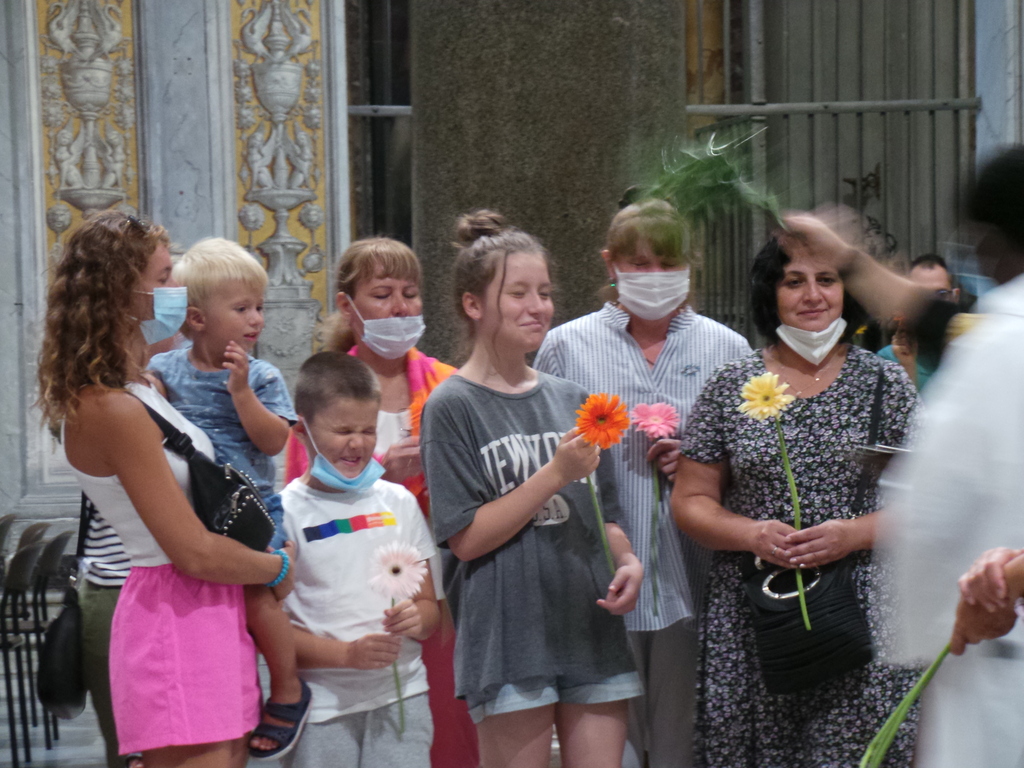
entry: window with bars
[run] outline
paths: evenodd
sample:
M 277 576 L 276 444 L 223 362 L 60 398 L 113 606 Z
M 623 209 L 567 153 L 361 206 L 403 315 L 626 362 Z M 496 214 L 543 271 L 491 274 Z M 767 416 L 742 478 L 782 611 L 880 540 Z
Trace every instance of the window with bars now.
M 346 0 L 346 26 L 348 61 L 348 100 L 352 219 L 355 238 L 383 235 L 412 244 L 411 170 L 412 160 L 412 111 L 410 101 L 409 0 Z

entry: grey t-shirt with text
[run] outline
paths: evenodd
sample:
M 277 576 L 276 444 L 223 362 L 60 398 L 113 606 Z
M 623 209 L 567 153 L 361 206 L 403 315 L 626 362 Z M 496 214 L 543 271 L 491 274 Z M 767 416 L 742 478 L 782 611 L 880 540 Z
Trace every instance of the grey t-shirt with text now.
M 593 683 L 634 669 L 623 620 L 596 606 L 596 600 L 605 596 L 612 576 L 605 560 L 587 480 L 570 483 L 553 496 L 533 518 L 503 546 L 469 562 L 458 561 L 444 543 L 471 523 L 479 507 L 517 488 L 552 458 L 563 435 L 575 425 L 576 411 L 590 394 L 576 384 L 541 373 L 537 385 L 521 395 L 498 392 L 454 375 L 432 392 L 424 410 L 421 440 L 424 465 L 431 498 L 431 521 L 444 558 L 444 585 L 456 625 L 455 678 L 457 695 L 473 706 L 493 698 L 500 686 L 510 683 L 540 687 L 558 682 L 573 685 Z M 619 514 L 611 464 L 604 458 L 594 475 L 606 522 L 615 522 Z

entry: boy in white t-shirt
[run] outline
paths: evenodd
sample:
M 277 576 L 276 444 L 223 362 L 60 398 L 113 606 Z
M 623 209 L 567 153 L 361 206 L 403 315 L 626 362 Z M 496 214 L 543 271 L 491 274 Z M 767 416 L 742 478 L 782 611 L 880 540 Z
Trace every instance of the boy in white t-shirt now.
M 295 389 L 296 433 L 309 454 L 309 470 L 282 490 L 285 532 L 296 548 L 294 589 L 283 604 L 293 623 L 300 674 L 312 690 L 311 710 L 306 730 L 284 764 L 298 768 L 317 768 L 342 765 L 357 768 L 427 768 L 433 731 L 426 693 L 428 689 L 419 641 L 428 637 L 439 624 L 439 612 L 427 561 L 436 551 L 416 498 L 402 486 L 381 480 L 382 468 L 373 458 L 380 393 L 375 375 L 354 356 L 325 351 L 309 358 L 300 368 Z M 395 603 L 370 587 L 370 580 L 381 569 L 376 558 L 381 548 L 394 542 L 412 546 L 427 570 L 414 597 Z M 400 732 L 400 705 L 392 664 L 396 662 L 404 711 L 404 732 Z

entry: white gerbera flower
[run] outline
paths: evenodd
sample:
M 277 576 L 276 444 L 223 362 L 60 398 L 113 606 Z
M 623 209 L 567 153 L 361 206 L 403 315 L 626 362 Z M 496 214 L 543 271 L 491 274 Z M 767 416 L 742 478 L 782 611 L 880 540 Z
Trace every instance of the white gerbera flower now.
M 376 548 L 374 554 L 375 572 L 368 582 L 371 588 L 383 596 L 397 602 L 413 597 L 419 591 L 420 585 L 427 573 L 427 568 L 416 548 L 408 544 L 396 542 Z

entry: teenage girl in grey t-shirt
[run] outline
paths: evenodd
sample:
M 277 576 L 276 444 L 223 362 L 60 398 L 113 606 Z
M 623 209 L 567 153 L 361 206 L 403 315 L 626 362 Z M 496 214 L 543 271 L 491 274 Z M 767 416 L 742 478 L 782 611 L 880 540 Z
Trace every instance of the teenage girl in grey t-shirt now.
M 590 394 L 575 384 L 532 370 L 524 358 L 542 343 L 553 315 L 547 252 L 533 237 L 505 225 L 499 215 L 484 211 L 462 217 L 459 227 L 460 251 L 454 268 L 457 308 L 471 332 L 472 351 L 466 365 L 433 392 L 424 410 L 421 442 L 435 536 L 445 553 L 444 584 L 456 625 L 456 694 L 467 701 L 478 730 L 483 764 L 505 766 L 514 755 L 539 768 L 549 765 L 552 726 L 558 725 L 562 752 L 569 762 L 601 768 L 619 768 L 628 724 L 626 700 L 641 693 L 621 616 L 634 609 L 643 571 L 616 519 L 618 512 L 610 465 L 573 430 L 576 410 Z M 586 478 L 596 476 L 615 566 L 612 574 L 605 559 Z

